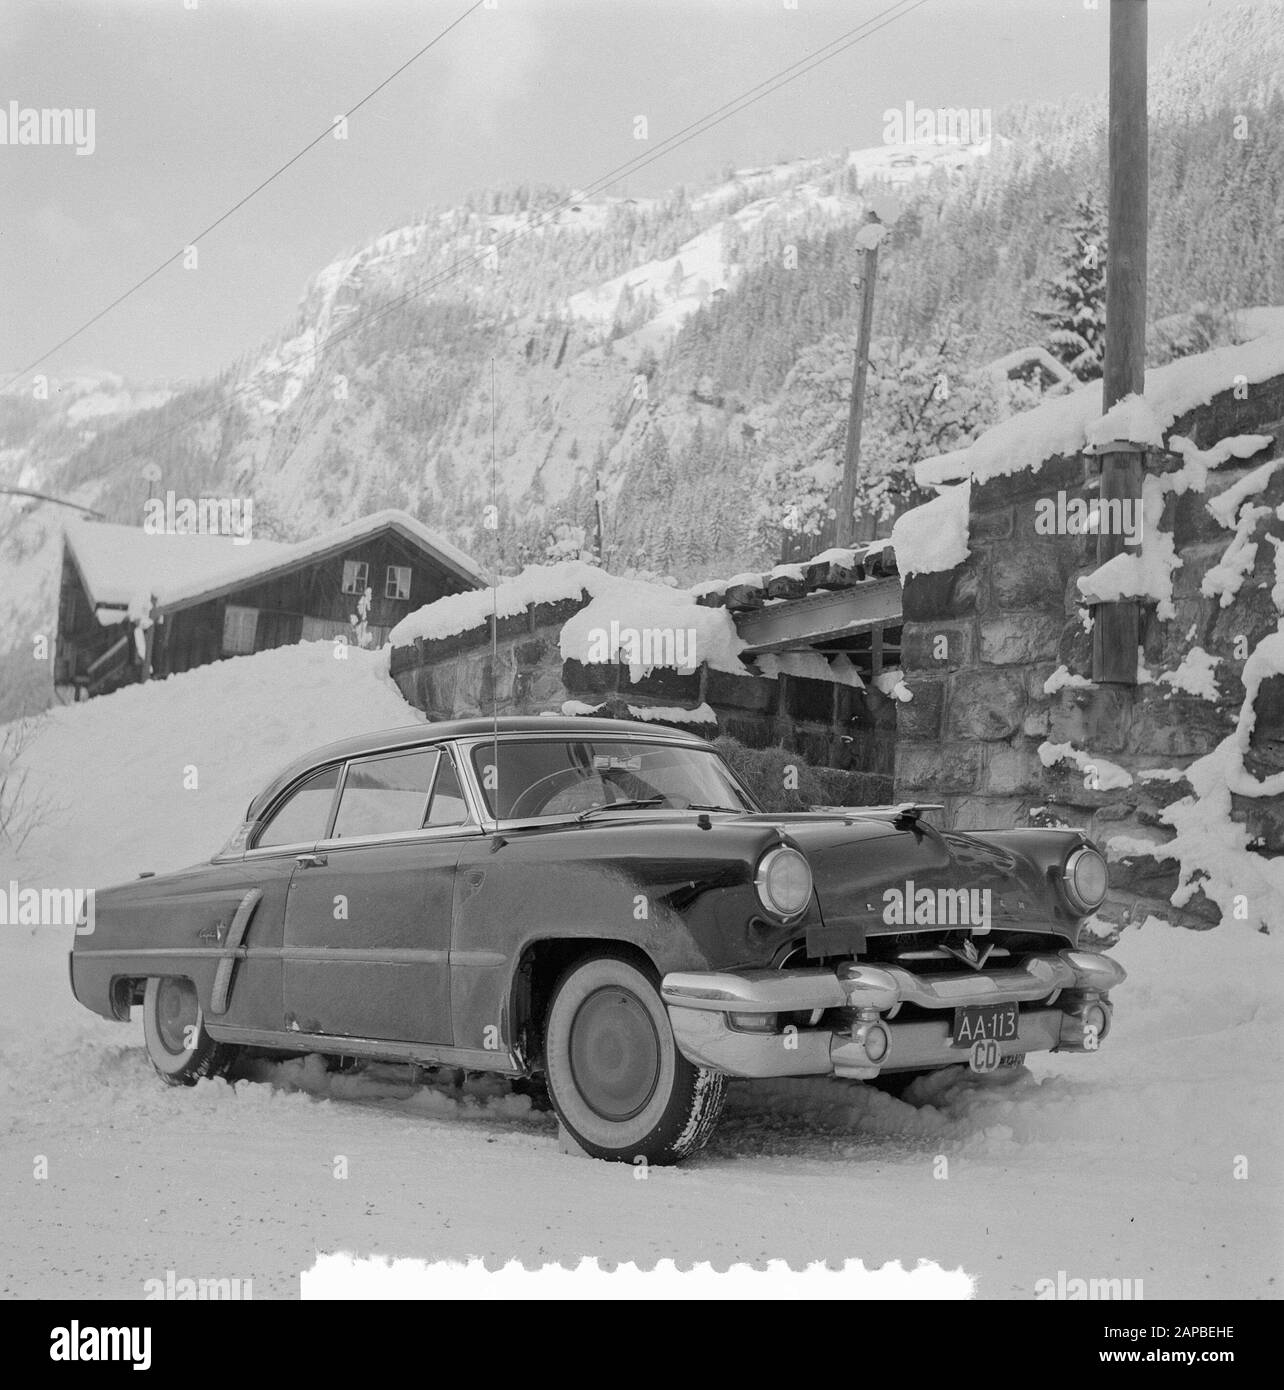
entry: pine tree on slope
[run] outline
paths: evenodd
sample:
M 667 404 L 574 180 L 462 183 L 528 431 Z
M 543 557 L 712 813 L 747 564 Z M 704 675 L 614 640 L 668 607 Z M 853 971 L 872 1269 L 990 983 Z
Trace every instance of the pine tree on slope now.
M 1103 213 L 1095 197 L 1088 192 L 1079 199 L 1067 229 L 1071 242 L 1064 256 L 1062 273 L 1044 286 L 1052 305 L 1035 313 L 1052 328 L 1044 345 L 1084 383 L 1101 377 L 1104 355 L 1106 275 L 1106 244 Z

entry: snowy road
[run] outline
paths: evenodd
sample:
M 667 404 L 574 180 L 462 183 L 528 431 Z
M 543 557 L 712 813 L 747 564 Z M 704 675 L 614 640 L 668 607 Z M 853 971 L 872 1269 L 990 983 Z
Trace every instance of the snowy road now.
M 2 1265 L 0 1296 L 141 1296 L 146 1278 L 252 1278 L 255 1298 L 293 1296 L 316 1251 L 440 1258 L 515 1257 L 531 1265 L 589 1254 L 611 1262 L 860 1259 L 869 1267 L 929 1259 L 975 1277 L 978 1297 L 1031 1298 L 1040 1277 L 1141 1278 L 1146 1297 L 1277 1297 L 1281 1260 L 1280 1121 L 1271 1097 L 1279 1067 L 1279 1010 L 1260 998 L 1230 1018 L 1188 1019 L 1141 984 L 1098 1058 L 1047 1059 L 1003 1087 L 954 1082 L 918 1106 L 841 1082 L 743 1085 L 709 1150 L 694 1163 L 637 1177 L 631 1169 L 561 1155 L 552 1121 L 518 1097 L 465 1099 L 287 1064 L 268 1081 L 168 1090 L 149 1071 L 139 1029 L 80 1020 L 55 997 L 36 1036 L 7 1020 L 0 1040 Z M 61 950 L 42 940 L 6 945 L 3 974 L 33 1000 L 60 984 Z M 1137 973 L 1171 946 L 1155 924 L 1122 948 Z M 33 1178 L 38 1154 L 48 1158 L 48 1179 Z M 297 1085 L 349 1093 L 320 1098 Z M 1238 1155 L 1247 1159 L 1248 1177 L 1235 1178 Z M 1274 951 L 1261 937 L 1240 946 Z
M 552 1120 L 513 1095 L 453 1096 L 355 1077 L 330 1077 L 299 1061 L 265 1069 L 269 1079 L 170 1091 L 153 1076 L 142 1049 L 142 1024 L 111 1025 L 85 1012 L 69 996 L 65 929 L 0 927 L 0 974 L 9 989 L 0 1022 L 0 1296 L 141 1296 L 147 1278 L 252 1278 L 255 1298 L 294 1296 L 317 1251 L 441 1258 L 638 1261 L 862 1260 L 867 1267 L 926 1259 L 969 1273 L 981 1298 L 1033 1298 L 1038 1279 L 1119 1277 L 1143 1281 L 1145 1297 L 1278 1298 L 1284 1251 L 1280 1087 L 1284 1002 L 1279 940 L 1232 925 L 1195 935 L 1154 923 L 1127 933 L 1116 950 L 1131 976 L 1116 996 L 1116 1026 L 1098 1056 L 1040 1057 L 1003 1087 L 938 1078 L 905 1103 L 852 1082 L 741 1084 L 708 1151 L 681 1169 L 634 1170 L 561 1155 Z M 59 711 L 31 749 L 32 787 L 54 807 L 29 840 L 23 863 L 0 872 L 33 883 L 92 885 L 189 861 L 221 844 L 251 792 L 284 760 L 341 732 L 408 721 L 406 708 L 369 661 L 333 662 L 326 651 L 291 648 Z M 200 768 L 200 792 L 182 789 L 187 766 Z

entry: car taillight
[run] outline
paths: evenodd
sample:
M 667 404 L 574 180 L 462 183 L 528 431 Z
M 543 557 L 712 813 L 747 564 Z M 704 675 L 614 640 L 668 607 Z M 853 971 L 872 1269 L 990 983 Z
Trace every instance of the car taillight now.
M 805 909 L 810 899 L 813 885 L 812 874 L 807 860 L 799 851 L 787 846 L 780 846 L 765 854 L 759 864 L 755 878 L 755 885 L 761 902 L 773 914 L 786 918 L 798 915 Z

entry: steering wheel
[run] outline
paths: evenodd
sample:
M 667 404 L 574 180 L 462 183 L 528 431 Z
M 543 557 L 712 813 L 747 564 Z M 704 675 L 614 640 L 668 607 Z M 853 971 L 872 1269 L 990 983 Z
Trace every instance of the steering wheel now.
M 508 812 L 508 818 L 517 819 L 536 815 L 560 791 L 584 779 L 584 772 L 578 768 L 567 768 L 546 775 L 522 791 L 514 801 Z M 538 795 L 547 784 L 551 784 L 543 795 Z

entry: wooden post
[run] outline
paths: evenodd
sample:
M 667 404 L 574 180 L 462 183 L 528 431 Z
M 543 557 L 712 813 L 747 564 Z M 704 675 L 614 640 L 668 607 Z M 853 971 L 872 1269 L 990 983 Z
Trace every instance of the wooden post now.
M 595 491 L 594 495 L 595 515 L 595 550 L 599 565 L 605 568 L 606 561 L 604 549 L 603 502 L 605 496 L 602 486 L 600 474 L 595 474 Z
M 1106 304 L 1106 337 L 1103 370 L 1103 412 L 1108 412 L 1121 398 L 1143 392 L 1146 315 L 1148 180 L 1147 57 L 1147 0 L 1111 0 L 1109 78 L 1109 191 Z M 1140 606 L 1136 599 L 1098 605 L 1093 614 L 1093 680 L 1135 685 L 1141 632 Z M 1100 500 L 1133 499 L 1140 507 L 1145 452 L 1124 442 L 1118 450 L 1101 450 Z M 1097 534 L 1097 561 L 1099 566 L 1125 550 L 1124 536 Z
M 882 225 L 877 215 L 872 210 L 866 213 L 866 221 L 858 233 L 862 246 L 861 314 L 853 367 L 853 375 L 845 447 L 843 472 L 836 512 L 835 545 L 848 548 L 853 543 L 855 530 L 854 511 L 859 462 L 869 348 L 878 260 L 878 247 Z
M 1120 399 L 1143 390 L 1146 312 L 1148 186 L 1147 49 L 1147 0 L 1111 0 L 1109 79 L 1109 187 L 1103 411 L 1109 411 Z

